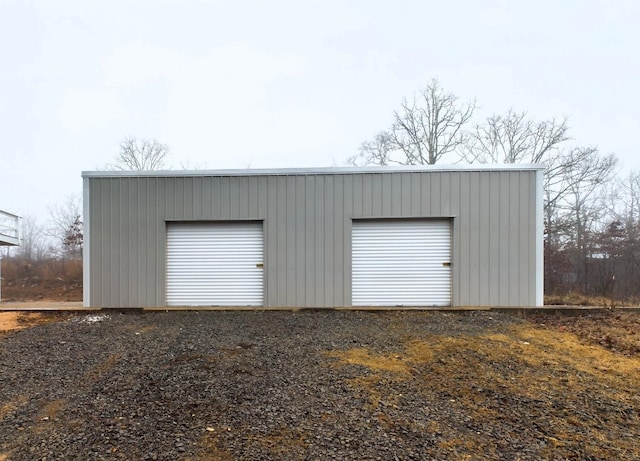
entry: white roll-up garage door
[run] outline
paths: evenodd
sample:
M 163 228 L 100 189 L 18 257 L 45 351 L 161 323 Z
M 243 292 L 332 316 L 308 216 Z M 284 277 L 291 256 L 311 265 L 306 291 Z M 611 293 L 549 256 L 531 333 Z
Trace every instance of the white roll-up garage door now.
M 354 220 L 352 227 L 352 302 L 353 306 L 451 306 L 451 220 L 390 220 L 360 221 Z
M 261 306 L 263 302 L 263 227 L 261 222 L 234 223 L 167 223 L 167 267 L 166 290 L 167 304 L 171 306 Z

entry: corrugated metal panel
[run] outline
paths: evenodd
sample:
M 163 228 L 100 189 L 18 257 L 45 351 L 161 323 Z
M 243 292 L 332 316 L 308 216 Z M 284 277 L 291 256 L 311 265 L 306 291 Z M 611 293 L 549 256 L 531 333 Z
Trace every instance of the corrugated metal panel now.
M 166 293 L 168 305 L 208 306 L 263 306 L 263 240 L 262 223 L 250 222 L 248 223 L 170 223 L 167 227 L 167 276 Z
M 88 266 L 91 307 L 133 307 L 164 306 L 166 301 L 166 222 L 187 221 L 264 222 L 264 258 L 268 263 L 264 275 L 264 307 L 321 307 L 350 306 L 352 301 L 352 261 L 351 238 L 352 220 L 391 218 L 440 220 L 454 216 L 452 236 L 452 304 L 456 306 L 532 306 L 536 300 L 536 257 L 542 244 L 536 233 L 536 171 L 466 171 L 462 170 L 326 175 L 282 175 L 230 177 L 88 177 L 89 186 L 85 188 Z
M 451 306 L 451 224 L 449 220 L 377 220 L 375 221 L 354 221 L 352 231 L 352 302 L 354 306 Z

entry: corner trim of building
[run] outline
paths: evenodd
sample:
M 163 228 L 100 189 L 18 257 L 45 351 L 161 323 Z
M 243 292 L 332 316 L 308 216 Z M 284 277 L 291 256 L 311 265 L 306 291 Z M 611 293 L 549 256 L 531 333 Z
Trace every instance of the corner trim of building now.
M 544 182 L 544 170 L 540 169 L 536 171 L 536 227 L 535 232 L 536 252 L 535 259 L 536 263 L 535 290 L 535 304 L 540 307 L 544 305 L 544 190 L 543 186 Z
M 90 208 L 89 204 L 90 200 L 90 195 L 89 178 L 85 177 L 83 180 L 83 256 L 83 307 L 91 307 L 90 298 L 90 269 L 91 271 L 90 262 Z

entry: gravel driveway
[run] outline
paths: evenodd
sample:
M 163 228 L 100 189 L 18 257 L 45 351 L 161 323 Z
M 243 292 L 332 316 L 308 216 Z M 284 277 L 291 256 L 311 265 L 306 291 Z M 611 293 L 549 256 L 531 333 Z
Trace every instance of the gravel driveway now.
M 495 313 L 299 311 L 295 312 L 221 312 L 91 313 L 0 335 L 0 461 L 48 459 L 258 460 L 263 459 L 381 459 L 638 459 L 638 396 L 630 386 L 638 384 L 638 368 L 626 373 L 592 371 L 575 362 L 552 359 L 555 338 L 510 315 Z

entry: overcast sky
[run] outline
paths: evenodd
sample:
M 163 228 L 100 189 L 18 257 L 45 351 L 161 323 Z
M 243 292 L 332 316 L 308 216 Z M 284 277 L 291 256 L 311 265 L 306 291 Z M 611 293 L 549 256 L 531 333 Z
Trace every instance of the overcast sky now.
M 170 145 L 173 154 L 168 161 L 173 167 L 224 168 L 304 167 L 340 165 L 358 150 L 360 143 L 388 126 L 403 97 L 410 96 L 433 78 L 462 100 L 477 98 L 480 117 L 513 109 L 528 112 L 535 120 L 568 117 L 574 144 L 599 146 L 601 152 L 618 154 L 623 172 L 640 169 L 639 135 L 640 121 L 640 1 L 590 0 L 518 1 L 349 1 L 345 0 L 297 1 L 24 1 L 0 0 L 0 209 L 46 221 L 48 208 L 82 192 L 81 171 L 99 169 L 114 159 L 123 136 L 149 137 Z

